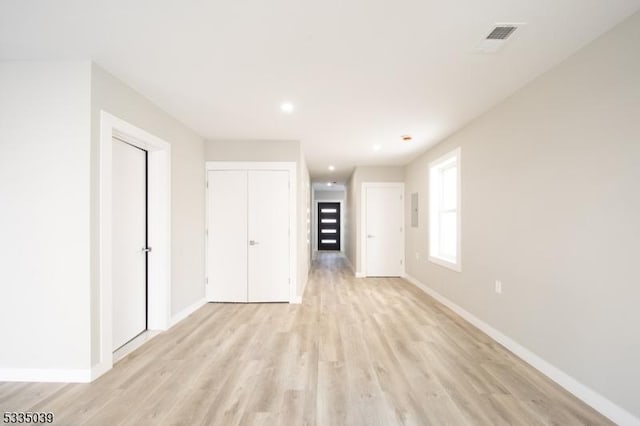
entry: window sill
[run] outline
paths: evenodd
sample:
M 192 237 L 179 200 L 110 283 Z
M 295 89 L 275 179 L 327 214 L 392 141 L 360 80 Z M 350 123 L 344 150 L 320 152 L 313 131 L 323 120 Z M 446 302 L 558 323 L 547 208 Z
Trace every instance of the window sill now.
M 428 259 L 431 262 L 436 264 L 447 268 L 457 272 L 461 272 L 461 266 L 459 262 L 458 263 L 454 263 L 445 259 L 432 256 L 429 256 Z

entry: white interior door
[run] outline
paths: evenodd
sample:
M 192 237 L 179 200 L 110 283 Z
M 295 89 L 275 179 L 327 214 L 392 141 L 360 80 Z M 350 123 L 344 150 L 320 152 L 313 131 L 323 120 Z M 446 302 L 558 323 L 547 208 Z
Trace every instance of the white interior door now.
M 281 302 L 289 300 L 289 264 L 290 260 L 289 247 L 289 171 L 248 171 L 248 234 L 249 240 L 248 285 L 248 302 Z
M 146 235 L 146 151 L 114 139 L 113 144 L 113 170 L 112 203 L 113 207 L 112 248 L 113 275 L 112 292 L 113 326 L 112 349 L 115 350 L 123 345 L 146 329 Z
M 208 171 L 208 178 L 209 194 L 208 201 L 209 223 L 207 243 L 208 247 L 208 275 L 207 296 L 209 301 L 222 302 L 247 302 L 248 298 L 247 264 L 248 260 L 247 215 L 248 210 L 247 195 L 247 171 L 226 170 L 224 171 Z
M 366 187 L 365 205 L 366 271 L 366 276 L 401 276 L 403 268 L 403 246 L 404 242 L 403 233 L 403 189 L 398 186 Z

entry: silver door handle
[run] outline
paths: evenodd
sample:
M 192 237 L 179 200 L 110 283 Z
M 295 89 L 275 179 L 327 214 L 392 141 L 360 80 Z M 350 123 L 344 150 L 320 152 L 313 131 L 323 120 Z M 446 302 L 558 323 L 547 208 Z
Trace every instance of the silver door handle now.
M 144 247 L 143 249 L 142 247 L 142 252 L 148 253 L 152 251 L 152 247 Z
M 373 235 L 367 235 L 367 238 L 375 238 L 375 236 Z
M 249 243 L 249 245 L 254 246 L 259 244 L 259 242 L 258 241 L 250 240 Z

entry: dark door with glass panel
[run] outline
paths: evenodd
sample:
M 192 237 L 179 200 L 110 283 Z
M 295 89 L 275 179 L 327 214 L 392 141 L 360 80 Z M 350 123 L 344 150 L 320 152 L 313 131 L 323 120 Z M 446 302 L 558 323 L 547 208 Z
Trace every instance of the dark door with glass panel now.
M 340 251 L 340 231 L 341 227 L 340 220 L 340 203 L 332 202 L 318 202 L 318 250 L 333 250 Z

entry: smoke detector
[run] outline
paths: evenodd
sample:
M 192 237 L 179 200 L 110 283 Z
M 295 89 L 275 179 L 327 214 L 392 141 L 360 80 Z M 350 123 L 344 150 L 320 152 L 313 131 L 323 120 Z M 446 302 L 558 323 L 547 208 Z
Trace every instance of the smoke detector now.
M 498 23 L 490 30 L 485 38 L 475 47 L 474 51 L 480 53 L 495 53 L 501 49 L 519 27 L 526 25 L 523 23 Z

